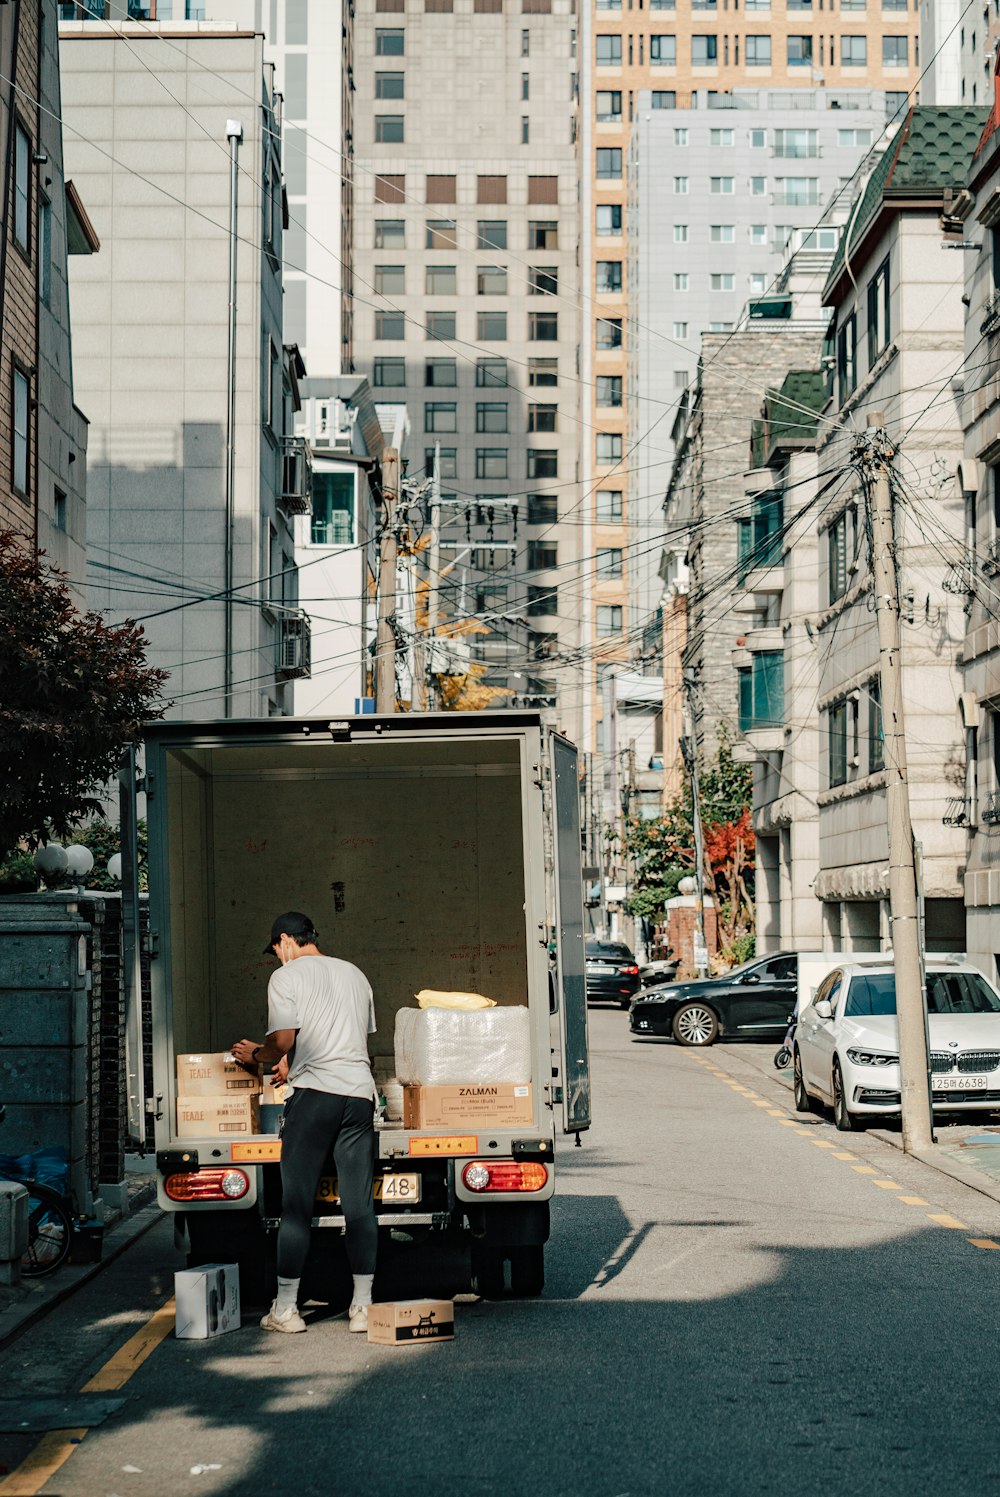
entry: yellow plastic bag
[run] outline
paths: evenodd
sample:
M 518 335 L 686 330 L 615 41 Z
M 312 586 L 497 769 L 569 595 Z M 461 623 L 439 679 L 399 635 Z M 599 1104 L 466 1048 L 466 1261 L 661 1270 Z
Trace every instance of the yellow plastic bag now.
M 464 1011 L 480 1010 L 497 1006 L 496 1001 L 477 993 L 454 991 L 424 989 L 416 994 L 416 1001 L 421 1009 L 436 1008 Z

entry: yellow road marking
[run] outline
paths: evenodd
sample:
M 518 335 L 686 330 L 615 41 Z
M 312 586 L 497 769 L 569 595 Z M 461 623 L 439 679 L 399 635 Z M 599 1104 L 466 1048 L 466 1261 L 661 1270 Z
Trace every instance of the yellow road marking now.
M 786 1115 L 782 1109 L 769 1109 L 769 1116 L 784 1118 Z
M 835 1143 L 827 1140 L 814 1138 L 815 1139 L 810 1139 L 814 1146 L 824 1149 L 831 1150 L 836 1149 Z
M 1000 1244 L 990 1239 L 976 1239 L 968 1238 L 970 1244 L 982 1249 L 1000 1249 Z
M 860 1164 L 852 1165 L 852 1169 L 857 1172 L 869 1175 L 875 1175 L 879 1172 L 871 1166 Z
M 843 1161 L 853 1161 L 858 1157 L 849 1152 L 843 1151 L 839 1151 L 834 1154 L 834 1157 Z
M 755 1106 L 766 1108 L 770 1111 L 769 1104 L 766 1100 L 760 1099 L 755 1099 L 754 1104 Z
M 888 1190 L 900 1190 L 903 1188 L 895 1182 L 887 1179 L 880 1180 L 876 1179 L 871 1182 L 878 1187 Z
M 108 1392 L 122 1388 L 174 1326 L 175 1305 L 172 1297 L 116 1352 L 82 1388 L 83 1393 Z M 39 1442 L 18 1468 L 0 1483 L 0 1493 L 7 1497 L 35 1497 L 69 1458 L 87 1432 L 86 1428 L 49 1431 Z
M 927 1200 L 918 1196 L 900 1196 L 900 1201 L 906 1204 L 917 1206 L 926 1206 L 930 1204 Z
M 949 1228 L 966 1231 L 970 1230 L 968 1226 L 956 1218 L 948 1214 L 942 1213 L 928 1213 L 929 1219 L 944 1227 Z

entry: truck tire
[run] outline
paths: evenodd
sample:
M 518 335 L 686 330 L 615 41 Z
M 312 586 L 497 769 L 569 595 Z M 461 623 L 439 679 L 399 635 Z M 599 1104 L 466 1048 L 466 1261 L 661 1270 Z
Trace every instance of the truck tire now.
M 187 1260 L 189 1267 L 196 1267 L 204 1263 L 235 1262 L 239 1270 L 241 1302 L 252 1305 L 267 1305 L 273 1297 L 276 1287 L 276 1273 L 274 1259 L 276 1238 L 265 1233 L 255 1210 L 236 1211 L 223 1209 L 218 1211 L 187 1212 L 187 1224 L 190 1247 Z
M 499 1299 L 505 1296 L 505 1279 L 504 1266 L 506 1254 L 504 1248 L 473 1238 L 470 1249 L 472 1281 L 475 1292 L 486 1299 Z
M 533 1298 L 541 1294 L 544 1284 L 544 1246 L 529 1246 L 510 1249 L 510 1280 L 511 1296 L 518 1298 Z

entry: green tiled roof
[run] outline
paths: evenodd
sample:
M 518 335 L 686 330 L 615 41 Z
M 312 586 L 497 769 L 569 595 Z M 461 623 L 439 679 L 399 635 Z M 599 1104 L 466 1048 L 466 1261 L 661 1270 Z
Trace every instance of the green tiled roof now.
M 970 173 L 973 154 L 979 142 L 989 111 L 986 106 L 912 106 L 897 134 L 879 160 L 866 186 L 860 206 L 852 216 L 851 245 L 853 251 L 883 202 L 898 197 L 938 196 L 946 186 L 958 190 L 966 185 Z M 843 272 L 846 246 L 843 233 L 825 288 L 825 296 Z
M 819 415 L 827 399 L 827 385 L 825 375 L 819 370 L 792 370 L 786 376 L 780 388 L 768 390 L 765 400 L 763 418 L 755 422 L 751 441 L 755 466 L 766 466 L 775 447 L 789 442 L 808 443 L 816 435 Z

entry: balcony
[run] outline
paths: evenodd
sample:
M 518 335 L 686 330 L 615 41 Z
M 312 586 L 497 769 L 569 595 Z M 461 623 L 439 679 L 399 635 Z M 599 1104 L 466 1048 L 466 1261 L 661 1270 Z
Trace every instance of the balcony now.
M 312 501 L 312 467 L 310 450 L 305 438 L 296 436 L 287 436 L 282 439 L 282 483 L 279 503 L 288 515 L 305 515 L 311 513 Z
M 311 620 L 304 611 L 284 614 L 279 620 L 276 671 L 277 676 L 282 680 L 307 678 L 311 676 Z
M 965 796 L 951 798 L 947 801 L 945 811 L 942 817 L 942 824 L 946 826 L 965 827 L 970 825 L 969 806 Z
M 989 826 L 1000 825 L 1000 792 L 994 791 L 987 798 L 982 813 L 982 820 L 984 824 Z

